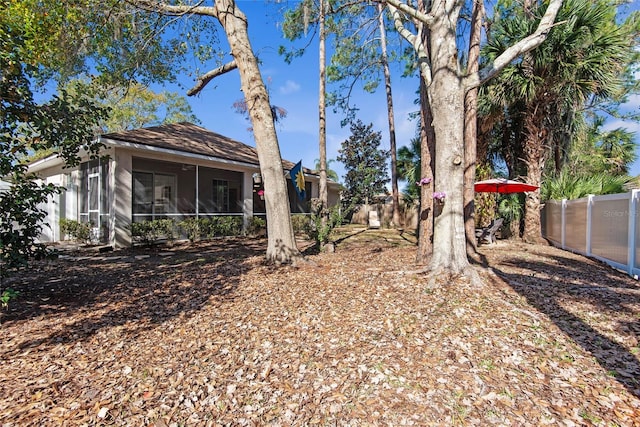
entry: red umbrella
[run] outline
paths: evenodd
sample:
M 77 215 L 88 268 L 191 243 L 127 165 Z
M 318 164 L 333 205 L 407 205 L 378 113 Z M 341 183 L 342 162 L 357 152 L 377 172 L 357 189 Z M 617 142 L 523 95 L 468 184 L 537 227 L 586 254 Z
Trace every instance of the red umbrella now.
M 538 186 L 528 184 L 503 178 L 495 178 L 476 182 L 474 185 L 475 192 L 491 192 L 507 194 L 508 193 L 514 193 L 534 191 L 538 189 Z

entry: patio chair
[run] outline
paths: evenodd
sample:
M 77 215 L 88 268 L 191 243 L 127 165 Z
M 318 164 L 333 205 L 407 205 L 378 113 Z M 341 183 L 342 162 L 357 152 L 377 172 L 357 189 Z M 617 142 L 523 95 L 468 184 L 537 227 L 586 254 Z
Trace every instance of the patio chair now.
M 504 222 L 504 218 L 498 218 L 493 220 L 492 220 L 491 224 L 487 227 L 480 229 L 476 231 L 476 236 L 479 244 L 485 242 L 489 244 L 495 243 L 496 239 L 496 234 Z

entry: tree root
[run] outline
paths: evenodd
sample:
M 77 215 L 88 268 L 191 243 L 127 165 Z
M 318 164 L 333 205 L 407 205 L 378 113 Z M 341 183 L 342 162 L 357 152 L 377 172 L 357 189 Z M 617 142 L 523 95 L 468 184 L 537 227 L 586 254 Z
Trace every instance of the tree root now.
M 303 256 L 302 257 L 298 257 L 292 260 L 292 267 L 297 268 L 299 268 L 303 266 L 307 266 L 318 267 L 318 265 L 316 262 L 309 259 Z
M 438 282 L 443 282 L 448 283 L 460 278 L 465 278 L 469 281 L 469 285 L 474 288 L 481 288 L 485 286 L 485 282 L 481 277 L 478 271 L 478 268 L 470 265 L 459 271 L 453 271 L 444 266 L 440 266 L 436 267 L 428 266 L 422 269 L 407 272 L 407 274 L 428 274 L 427 289 L 433 289 L 439 286 Z
M 429 266 L 416 270 L 413 270 L 403 271 L 403 274 L 412 274 L 417 275 L 421 274 L 428 273 L 431 271 L 431 267 L 427 267 Z

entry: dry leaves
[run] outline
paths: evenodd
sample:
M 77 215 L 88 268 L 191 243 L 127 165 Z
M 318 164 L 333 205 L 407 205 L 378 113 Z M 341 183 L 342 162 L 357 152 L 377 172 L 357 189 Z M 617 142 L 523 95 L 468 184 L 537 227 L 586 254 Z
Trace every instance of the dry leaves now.
M 482 255 L 492 270 L 484 272 L 486 286 L 478 291 L 461 277 L 427 290 L 427 276 L 414 274 L 415 247 L 397 232 L 368 231 L 340 242 L 335 253 L 307 256 L 312 262 L 298 267 L 273 268 L 262 264 L 264 241 L 227 239 L 201 245 L 97 254 L 77 253 L 72 257 L 42 264 L 5 284 L 21 292 L 21 297 L 3 314 L 0 381 L 0 423 L 4 426 L 45 425 L 198 425 L 297 425 L 417 425 L 533 425 L 640 425 L 640 369 L 638 337 L 640 333 L 640 287 L 637 282 L 601 264 L 551 247 L 500 243 L 482 248 Z

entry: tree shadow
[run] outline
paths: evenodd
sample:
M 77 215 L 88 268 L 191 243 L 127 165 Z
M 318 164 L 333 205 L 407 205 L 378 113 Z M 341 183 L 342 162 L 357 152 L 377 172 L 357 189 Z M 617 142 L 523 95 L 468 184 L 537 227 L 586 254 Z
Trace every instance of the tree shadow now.
M 335 240 L 333 243 L 337 246 L 350 239 L 352 239 L 357 236 L 367 231 L 369 229 L 367 228 L 357 229 L 356 231 L 345 236 Z
M 105 256 L 84 255 L 36 264 L 33 269 L 13 279 L 12 288 L 19 292 L 19 298 L 12 302 L 2 319 L 3 324 L 23 322 L 35 318 L 50 322 L 49 330 L 25 334 L 24 340 L 8 352 L 13 353 L 40 347 L 88 340 L 104 328 L 120 327 L 128 339 L 134 337 L 144 330 L 161 324 L 174 317 L 191 315 L 209 304 L 222 304 L 232 300 L 243 273 L 261 263 L 262 259 L 254 258 L 264 254 L 266 242 L 245 239 L 224 239 L 175 249 L 139 248 L 113 252 Z
M 620 383 L 633 395 L 640 398 L 640 360 L 628 347 L 606 335 L 598 327 L 605 329 L 612 319 L 619 319 L 615 327 L 616 334 L 636 341 L 640 333 L 640 286 L 637 281 L 622 273 L 596 261 L 585 258 L 583 263 L 577 263 L 576 259 L 560 256 L 554 256 L 543 261 L 528 259 L 517 254 L 496 265 L 491 265 L 492 269 L 531 305 L 550 319 L 571 339 L 594 357 L 603 369 Z M 579 304 L 584 304 L 596 308 L 589 312 L 590 317 L 588 321 L 571 311 L 571 307 Z M 529 251 L 535 254 L 535 249 Z

